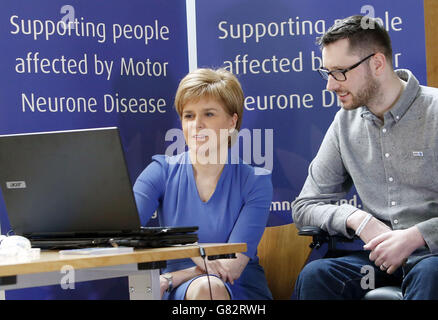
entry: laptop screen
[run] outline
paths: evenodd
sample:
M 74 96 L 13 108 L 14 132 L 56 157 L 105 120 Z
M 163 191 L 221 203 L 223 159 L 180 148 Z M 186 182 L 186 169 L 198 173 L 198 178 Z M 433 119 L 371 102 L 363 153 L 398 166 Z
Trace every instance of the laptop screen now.
M 4 198 L 11 227 L 16 234 L 26 236 L 34 234 L 49 234 L 111 232 L 131 231 L 140 228 L 140 222 L 125 161 L 118 130 L 117 128 L 100 128 L 96 129 L 77 130 L 9 135 L 0 136 L 0 179 L 2 194 Z

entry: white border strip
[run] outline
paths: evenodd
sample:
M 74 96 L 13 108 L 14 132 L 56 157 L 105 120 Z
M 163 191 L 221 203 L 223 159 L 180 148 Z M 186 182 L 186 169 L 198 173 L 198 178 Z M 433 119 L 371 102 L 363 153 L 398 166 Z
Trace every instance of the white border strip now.
M 48 134 L 63 133 L 75 132 L 94 131 L 103 130 L 118 129 L 118 127 L 103 127 L 99 128 L 94 128 L 76 129 L 66 130 L 48 131 L 36 132 L 22 133 L 10 134 L 0 135 L 1 138 L 6 137 L 8 137 L 34 135 Z
M 198 69 L 197 60 L 197 50 L 196 27 L 196 0 L 186 0 L 186 5 L 187 27 L 188 51 L 189 68 L 189 72 Z

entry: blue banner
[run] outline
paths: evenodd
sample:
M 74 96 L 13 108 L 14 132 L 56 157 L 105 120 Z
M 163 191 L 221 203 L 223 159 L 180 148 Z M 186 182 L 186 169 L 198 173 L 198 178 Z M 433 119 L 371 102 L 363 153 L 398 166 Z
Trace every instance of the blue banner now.
M 218 2 L 196 0 L 197 55 L 198 67 L 224 67 L 237 75 L 242 84 L 246 98 L 242 127 L 253 133 L 256 128 L 266 135 L 260 141 L 266 145 L 262 148 L 266 153 L 273 144 L 271 160 L 266 154 L 261 164 L 253 159 L 253 163 L 273 170 L 274 199 L 271 206 L 270 225 L 279 225 L 291 222 L 291 203 L 298 195 L 304 183 L 310 162 L 316 154 L 325 133 L 340 105 L 334 94 L 324 89 L 326 84 L 315 70 L 321 66 L 321 52 L 315 42 L 335 21 L 356 14 L 360 14 L 379 18 L 392 38 L 395 68 L 411 69 L 422 84 L 426 84 L 426 68 L 423 5 L 422 1 L 410 1 L 384 0 L 351 1 L 345 0 L 332 1 L 318 0 L 301 1 L 279 0 L 274 1 L 252 0 L 225 0 Z M 346 199 L 340 200 L 361 207 L 360 201 L 354 189 Z M 270 143 L 270 132 L 274 137 Z
M 179 81 L 188 71 L 186 10 L 184 1 L 161 0 L 157 1 L 129 0 L 96 1 L 78 0 L 67 6 L 65 1 L 42 0 L 36 1 L 19 1 L 5 0 L 0 3 L 0 73 L 0 134 L 116 126 L 120 128 L 121 137 L 132 183 L 151 160 L 151 156 L 165 151 L 165 134 L 168 129 L 179 125 L 179 121 L 173 106 L 174 95 Z M 25 290 L 8 291 L 6 297 L 10 299 L 80 298 L 128 298 L 127 279 L 106 281 L 106 285 L 98 285 L 93 282 L 76 284 L 75 290 L 61 290 L 58 286 Z M 0 201 L 0 213 L 2 232 L 6 233 L 10 228 L 3 201 Z

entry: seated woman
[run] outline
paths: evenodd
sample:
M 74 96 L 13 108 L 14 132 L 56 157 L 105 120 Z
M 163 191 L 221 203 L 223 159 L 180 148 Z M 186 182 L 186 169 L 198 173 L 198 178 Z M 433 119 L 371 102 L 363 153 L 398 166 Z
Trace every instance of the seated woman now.
M 245 164 L 238 158 L 231 156 L 230 148 L 231 134 L 239 130 L 242 119 L 244 96 L 237 78 L 231 73 L 223 69 L 199 69 L 188 74 L 180 83 L 176 94 L 175 105 L 180 118 L 188 151 L 175 156 L 157 155 L 153 157 L 153 161 L 139 176 L 134 186 L 134 192 L 141 220 L 145 225 L 156 209 L 161 226 L 199 226 L 198 235 L 199 243 L 247 243 L 247 253 L 236 253 L 237 259 L 221 259 L 210 261 L 199 257 L 191 259 L 171 260 L 160 277 L 160 283 L 163 299 L 210 299 L 210 288 L 213 299 L 272 299 L 262 267 L 258 264 L 257 247 L 266 226 L 273 192 L 270 172 Z M 204 261 L 210 275 L 207 280 Z

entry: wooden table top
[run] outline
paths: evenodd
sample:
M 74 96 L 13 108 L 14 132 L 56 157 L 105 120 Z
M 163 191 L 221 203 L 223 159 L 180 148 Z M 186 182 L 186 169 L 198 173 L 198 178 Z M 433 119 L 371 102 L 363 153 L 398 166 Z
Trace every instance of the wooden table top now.
M 99 255 L 60 255 L 58 251 L 42 251 L 39 259 L 27 261 L 20 261 L 16 259 L 4 259 L 0 261 L 0 277 L 24 274 L 59 271 L 64 266 L 68 265 L 76 269 L 92 268 L 128 264 L 142 263 L 187 258 L 200 256 L 198 245 L 184 245 L 182 246 L 174 246 L 161 248 L 141 249 L 137 249 L 130 253 L 122 253 Z M 198 244 L 203 247 L 207 256 L 245 252 L 247 248 L 245 243 L 207 243 L 209 244 Z

